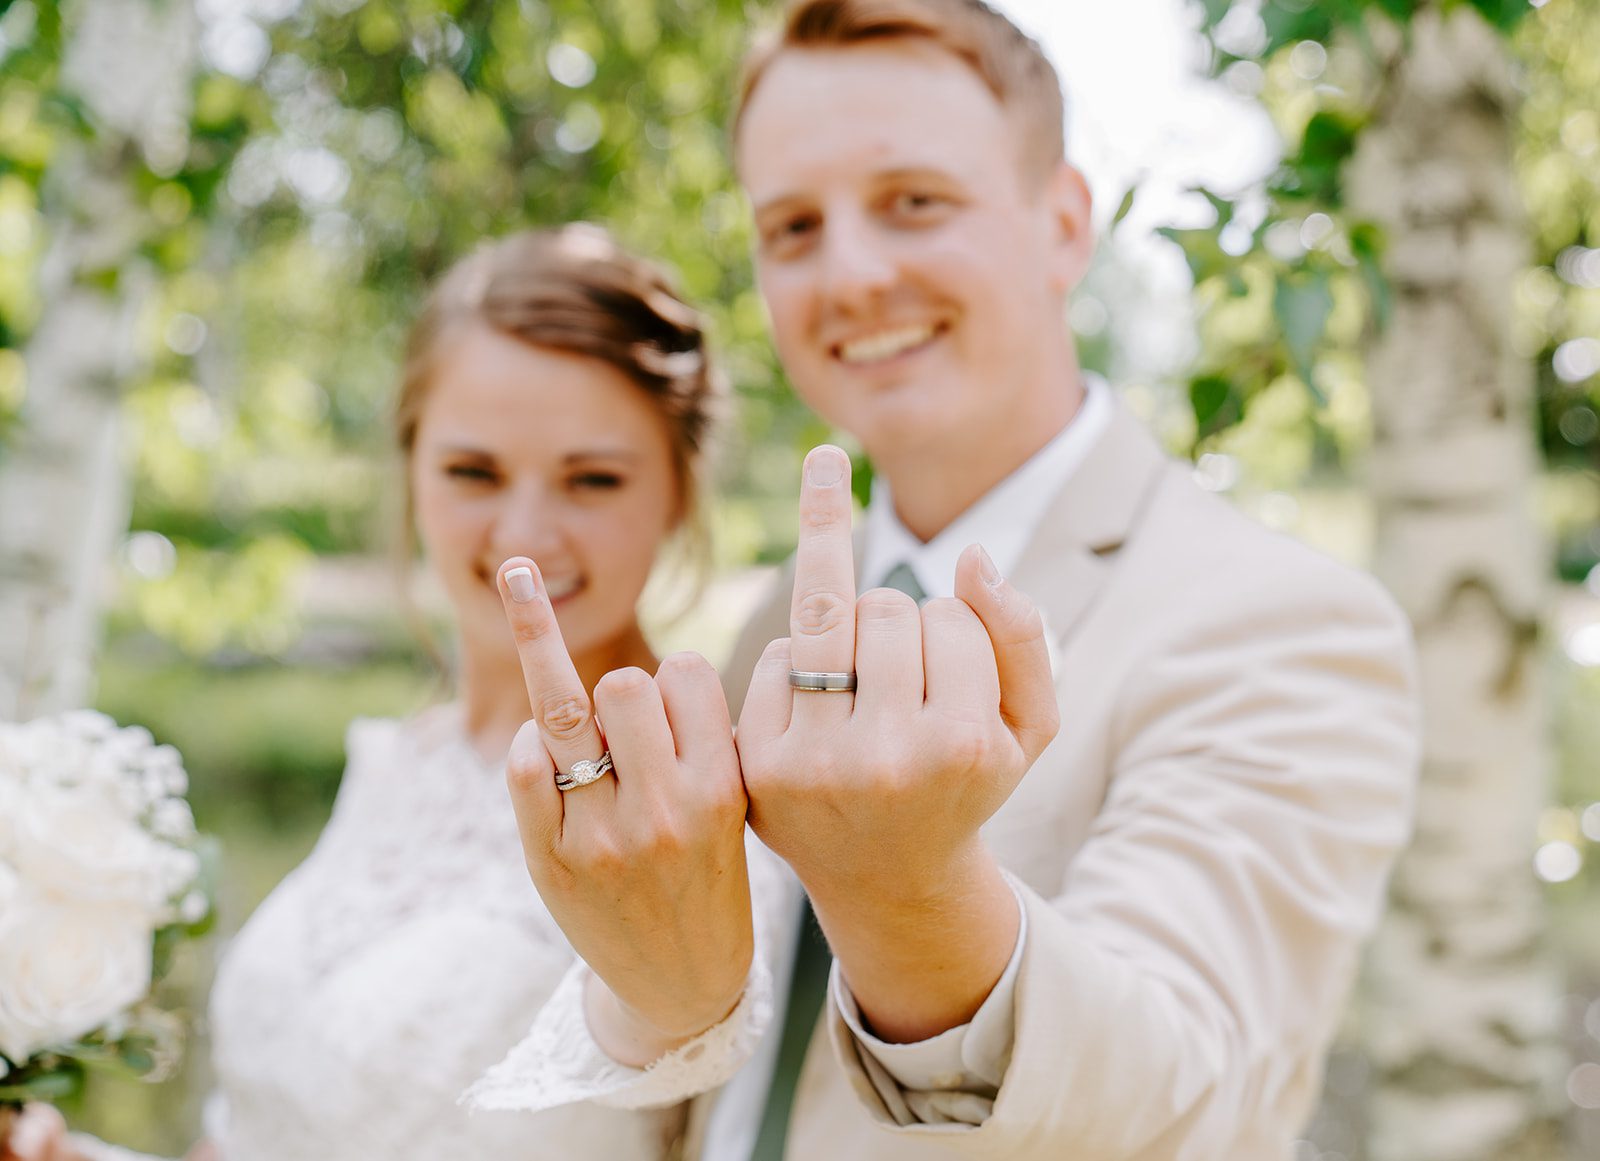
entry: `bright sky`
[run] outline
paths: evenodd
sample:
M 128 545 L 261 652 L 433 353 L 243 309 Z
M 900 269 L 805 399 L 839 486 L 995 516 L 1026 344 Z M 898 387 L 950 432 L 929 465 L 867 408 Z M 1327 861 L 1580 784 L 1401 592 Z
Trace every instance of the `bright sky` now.
M 1134 212 L 1119 230 L 1111 270 L 1103 270 L 1098 287 L 1126 364 L 1113 370 L 1121 378 L 1140 379 L 1180 370 L 1192 354 L 1193 327 L 1187 270 L 1176 247 L 1151 233 L 1159 225 L 1202 225 L 1212 220 L 1209 206 L 1186 189 L 1203 184 L 1220 192 L 1236 192 L 1267 174 L 1279 157 L 1278 137 L 1257 102 L 1205 77 L 1196 0 L 990 0 L 1043 44 L 1061 76 L 1068 99 L 1068 153 L 1085 173 L 1095 196 L 1097 221 L 1107 223 L 1131 185 L 1141 184 Z
M 1277 138 L 1257 103 L 1200 74 L 1203 57 L 1198 35 L 1199 5 L 1190 0 L 997 0 L 995 5 L 1042 42 L 1062 77 L 1069 101 L 1069 150 L 1089 178 L 1102 213 L 1109 218 L 1129 185 L 1145 174 L 1149 209 L 1141 205 L 1138 216 L 1151 225 L 1170 221 L 1177 213 L 1178 190 L 1202 183 L 1230 192 L 1265 174 L 1278 158 Z

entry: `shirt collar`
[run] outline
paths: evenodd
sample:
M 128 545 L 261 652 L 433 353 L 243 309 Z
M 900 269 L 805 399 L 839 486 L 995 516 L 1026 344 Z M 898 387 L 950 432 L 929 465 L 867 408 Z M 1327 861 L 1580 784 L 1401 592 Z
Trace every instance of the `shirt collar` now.
M 867 513 L 865 547 L 858 582 L 863 589 L 877 586 L 898 563 L 907 563 L 928 597 L 952 596 L 956 564 L 967 544 L 981 543 L 1002 575 L 1010 575 L 1049 505 L 1091 449 L 1112 418 L 1111 388 L 1099 376 L 1086 372 L 1084 401 L 1069 423 L 1043 447 L 925 544 L 909 531 L 897 516 L 887 480 L 875 477 Z

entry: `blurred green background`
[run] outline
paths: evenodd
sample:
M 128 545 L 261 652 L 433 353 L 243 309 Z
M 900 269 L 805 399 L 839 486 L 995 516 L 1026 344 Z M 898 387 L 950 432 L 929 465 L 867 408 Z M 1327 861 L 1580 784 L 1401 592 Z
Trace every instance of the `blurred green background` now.
M 711 596 L 659 635 L 719 657 L 770 566 L 793 544 L 792 495 L 802 452 L 832 434 L 796 403 L 775 363 L 750 275 L 746 213 L 729 171 L 724 127 L 744 42 L 775 4 L 737 0 L 150 0 L 176 21 L 166 39 L 184 107 L 149 133 L 112 131 L 62 78 L 86 6 L 0 0 L 0 438 L 19 439 L 30 377 L 22 352 L 48 306 L 48 264 L 60 237 L 96 211 L 64 177 L 77 166 L 115 178 L 123 224 L 109 257 L 79 261 L 79 275 L 135 302 L 132 372 L 121 388 L 133 484 L 96 677 L 97 705 L 123 722 L 141 722 L 185 754 L 199 825 L 222 839 L 227 868 L 219 929 L 230 932 L 310 846 L 333 801 L 351 717 L 410 713 L 441 693 L 441 678 L 401 612 L 392 546 L 396 479 L 387 419 L 404 332 L 428 282 L 482 238 L 532 224 L 594 219 L 677 269 L 688 294 L 708 309 L 733 397 L 712 520 L 716 567 Z M 1108 372 L 1176 454 L 1193 456 L 1247 512 L 1362 564 L 1374 519 L 1361 483 L 1372 427 L 1359 349 L 1382 302 L 1382 239 L 1344 222 L 1336 177 L 1366 116 L 1305 62 L 1304 44 L 1334 44 L 1374 6 L 1404 17 L 1416 4 L 1195 3 L 1210 70 L 1230 84 L 1244 77 L 1284 135 L 1286 160 L 1244 238 L 1231 225 L 1244 197 L 1211 193 L 1216 220 L 1169 230 L 1194 276 L 1199 348 L 1184 373 L 1127 382 L 1113 329 L 1074 311 L 1087 363 Z M 1588 1008 L 1600 971 L 1600 389 L 1600 6 L 1585 0 L 1475 5 L 1503 31 L 1523 96 L 1509 159 L 1529 212 L 1532 258 L 1513 289 L 1517 351 L 1536 369 L 1540 469 L 1535 499 L 1557 589 L 1545 651 L 1558 765 L 1536 848 L 1569 978 L 1575 1058 L 1600 1060 L 1600 1007 Z M 193 1141 L 206 1077 L 198 1052 L 178 1079 L 153 1088 L 98 1082 L 73 1117 L 111 1139 L 173 1156 Z M 1116 233 L 1084 292 L 1112 313 L 1141 309 L 1136 291 L 1119 290 Z M 169 986 L 198 1012 L 214 946 L 187 956 Z M 1273 247 L 1273 228 L 1287 222 L 1302 236 L 1319 213 L 1350 245 Z M 1256 10 L 1265 36 L 1246 48 L 1216 35 L 1236 6 Z

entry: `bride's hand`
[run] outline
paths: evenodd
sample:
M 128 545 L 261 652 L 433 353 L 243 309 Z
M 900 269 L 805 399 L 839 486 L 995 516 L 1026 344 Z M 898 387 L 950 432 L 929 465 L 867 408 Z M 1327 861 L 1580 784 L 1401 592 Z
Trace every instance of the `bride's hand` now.
M 726 1017 L 740 998 L 753 953 L 750 895 L 744 848 L 745 795 L 726 705 L 715 670 L 697 654 L 678 654 L 665 659 L 654 676 L 636 668 L 617 670 L 600 679 L 591 705 L 564 644 L 536 565 L 525 557 L 513 557 L 501 566 L 498 581 L 518 650 L 534 717 L 519 730 L 507 760 L 508 781 L 529 872 L 547 906 L 573 946 L 606 987 L 590 990 L 585 1006 L 591 1030 L 604 1050 L 622 1063 L 642 1066 Z M 610 751 L 615 771 L 565 793 L 556 787 L 555 776 Z M 515 590 L 506 577 L 526 569 Z
M 12 1123 L 9 1135 L 0 1141 L 0 1161 L 89 1161 L 69 1141 L 65 1121 L 54 1107 L 40 1103 L 29 1103 Z

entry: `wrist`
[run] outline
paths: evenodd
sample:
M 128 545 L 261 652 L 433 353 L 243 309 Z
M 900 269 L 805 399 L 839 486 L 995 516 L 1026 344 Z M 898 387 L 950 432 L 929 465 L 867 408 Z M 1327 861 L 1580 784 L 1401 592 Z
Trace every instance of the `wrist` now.
M 880 870 L 834 863 L 796 872 L 819 914 L 899 916 L 909 923 L 916 923 L 921 914 L 946 912 L 966 899 L 993 896 L 995 884 L 1005 884 L 998 863 L 975 834 L 964 844 L 930 857 L 902 861 Z
M 643 1068 L 707 1031 L 729 1016 L 743 998 L 746 983 L 743 979 L 732 993 L 695 1011 L 678 1010 L 667 1020 L 656 1019 L 622 1000 L 599 976 L 590 974 L 585 993 L 585 1014 L 591 1033 L 602 1050 L 619 1063 L 630 1067 Z

